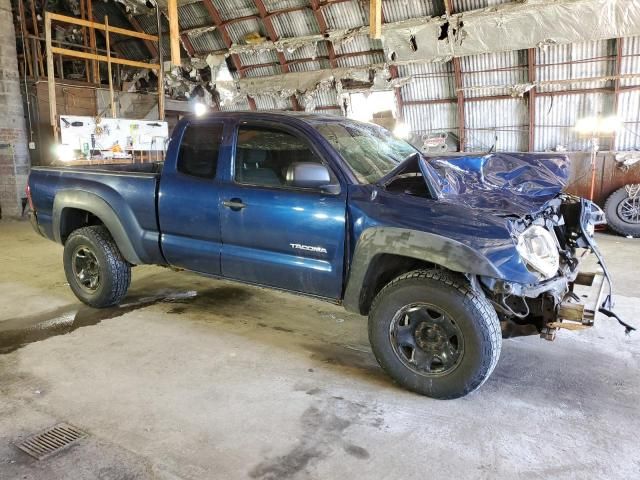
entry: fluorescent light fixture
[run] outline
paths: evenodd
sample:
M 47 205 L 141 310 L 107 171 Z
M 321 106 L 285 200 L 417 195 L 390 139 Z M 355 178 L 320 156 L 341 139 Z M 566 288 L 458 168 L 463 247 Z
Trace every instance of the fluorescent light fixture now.
M 605 117 L 601 120 L 599 128 L 602 133 L 613 133 L 617 131 L 622 128 L 622 122 L 620 118 L 614 115 L 610 115 L 612 116 Z
M 605 134 L 611 134 L 622 128 L 622 123 L 619 117 L 613 115 L 605 117 L 590 116 L 579 119 L 576 123 L 575 128 L 578 133 L 585 135 L 591 135 L 595 136 Z
M 194 112 L 196 116 L 200 116 L 205 115 L 208 109 L 206 105 L 204 103 L 200 102 L 196 102 L 194 105 Z
M 393 133 L 395 137 L 402 139 L 406 139 L 410 137 L 411 131 L 410 126 L 405 123 L 401 122 L 397 122 L 394 128 Z

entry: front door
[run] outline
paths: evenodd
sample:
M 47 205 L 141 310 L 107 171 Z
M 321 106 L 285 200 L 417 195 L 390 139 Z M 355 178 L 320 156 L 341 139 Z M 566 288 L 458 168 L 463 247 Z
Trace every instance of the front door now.
M 223 187 L 220 202 L 220 215 L 222 230 L 222 274 L 226 277 L 335 299 L 340 298 L 342 287 L 345 237 L 346 188 L 337 194 L 326 194 L 317 189 L 295 188 L 287 183 L 287 169 L 293 162 L 311 162 L 324 163 L 316 148 L 300 133 L 288 127 L 263 123 L 241 122 L 238 127 L 235 152 L 229 175 L 229 180 Z
M 220 274 L 221 239 L 219 209 L 220 184 L 217 179 L 221 165 L 229 161 L 231 146 L 230 134 L 234 124 L 227 124 L 222 120 L 200 120 L 188 123 L 182 135 L 180 145 L 169 145 L 178 151 L 168 152 L 178 157 L 175 164 L 165 164 L 159 188 L 158 210 L 163 254 L 170 265 L 204 273 Z M 230 133 L 225 132 L 226 127 Z

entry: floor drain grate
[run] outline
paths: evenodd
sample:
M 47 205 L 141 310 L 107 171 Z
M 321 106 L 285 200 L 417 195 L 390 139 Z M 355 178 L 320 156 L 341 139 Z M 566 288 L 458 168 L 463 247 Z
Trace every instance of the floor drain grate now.
M 38 434 L 32 436 L 16 446 L 26 453 L 40 460 L 42 460 L 62 450 L 83 437 L 87 436 L 86 433 L 70 425 L 64 423 L 60 423 Z

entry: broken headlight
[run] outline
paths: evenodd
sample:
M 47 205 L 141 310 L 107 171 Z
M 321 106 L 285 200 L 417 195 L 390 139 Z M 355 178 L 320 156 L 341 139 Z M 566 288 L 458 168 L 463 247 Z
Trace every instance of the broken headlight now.
M 553 277 L 557 273 L 559 266 L 559 253 L 555 240 L 550 232 L 542 226 L 534 225 L 528 228 L 518 236 L 516 248 L 519 253 L 527 265 L 539 273 L 546 279 Z

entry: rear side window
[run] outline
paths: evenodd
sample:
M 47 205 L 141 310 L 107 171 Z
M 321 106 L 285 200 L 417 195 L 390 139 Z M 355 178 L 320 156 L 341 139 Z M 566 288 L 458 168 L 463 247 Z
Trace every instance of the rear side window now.
M 222 142 L 223 134 L 223 123 L 210 123 L 208 124 L 192 124 L 188 126 L 183 136 L 177 164 L 177 170 L 184 174 L 201 178 L 210 179 L 215 177 L 217 166 L 220 146 Z

